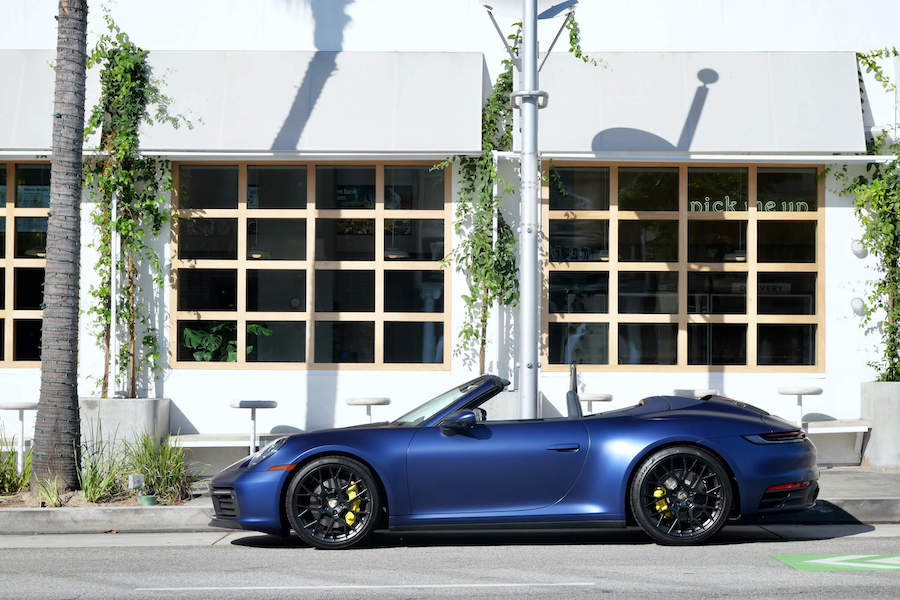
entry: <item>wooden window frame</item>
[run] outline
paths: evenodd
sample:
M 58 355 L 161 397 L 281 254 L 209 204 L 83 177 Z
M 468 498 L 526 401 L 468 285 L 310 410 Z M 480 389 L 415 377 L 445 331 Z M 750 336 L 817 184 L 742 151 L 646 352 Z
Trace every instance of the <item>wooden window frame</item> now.
M 551 372 L 567 371 L 569 365 L 549 363 L 549 323 L 609 323 L 608 364 L 579 364 L 579 370 L 602 372 L 763 372 L 821 373 L 825 371 L 825 201 L 824 166 L 817 164 L 790 164 L 791 168 L 817 168 L 817 210 L 805 212 L 766 212 L 757 210 L 757 172 L 759 168 L 786 166 L 777 164 L 685 163 L 635 163 L 548 161 L 544 163 L 541 195 L 542 211 L 542 273 L 545 296 L 542 300 L 542 324 L 541 357 L 543 370 Z M 748 169 L 748 211 L 716 212 L 690 212 L 688 201 L 688 169 L 692 167 L 742 167 Z M 678 211 L 618 211 L 618 167 L 678 167 Z M 610 206 L 608 211 L 549 210 L 550 185 L 549 168 L 554 167 L 608 167 L 610 171 Z M 678 271 L 678 312 L 674 314 L 619 314 L 618 309 L 618 276 L 619 271 Z M 609 219 L 609 260 L 601 262 L 550 262 L 549 227 L 551 219 Z M 564 271 L 609 271 L 608 314 L 549 313 L 549 271 Z M 814 315 L 757 315 L 757 274 L 761 272 L 813 272 L 817 273 Z M 746 262 L 688 263 L 688 220 L 747 220 L 747 258 Z M 687 314 L 687 276 L 690 271 L 711 272 L 747 272 L 746 314 Z M 678 220 L 678 262 L 620 262 L 618 252 L 618 223 L 622 220 Z M 757 223 L 764 220 L 783 221 L 816 220 L 816 261 L 812 263 L 757 263 Z M 688 323 L 747 324 L 747 365 L 688 365 Z M 677 363 L 673 365 L 642 364 L 638 365 L 618 364 L 618 323 L 677 323 Z M 815 345 L 815 365 L 757 365 L 757 328 L 758 324 L 816 324 Z
M 46 258 L 15 258 L 15 217 L 49 217 L 49 208 L 21 208 L 16 206 L 17 187 L 15 175 L 17 165 L 31 165 L 50 166 L 50 162 L 42 161 L 13 160 L 0 164 L 0 168 L 5 169 L 7 177 L 6 205 L 1 210 L 6 222 L 5 257 L 0 260 L 0 265 L 4 270 L 5 283 L 4 294 L 4 308 L 0 310 L 0 317 L 3 321 L 4 333 L 3 358 L 0 362 L 0 368 L 40 368 L 41 361 L 14 361 L 14 321 L 21 319 L 43 319 L 43 310 L 18 310 L 14 308 L 15 293 L 14 286 L 14 276 L 15 268 L 46 268 Z
M 390 261 L 384 259 L 384 219 L 444 219 L 444 255 L 449 251 L 452 233 L 451 173 L 449 168 L 444 171 L 444 204 L 441 210 L 386 210 L 384 204 L 385 166 L 433 166 L 431 161 L 327 161 L 305 162 L 239 161 L 173 162 L 172 233 L 170 248 L 170 288 L 169 367 L 184 369 L 311 370 L 408 370 L 449 371 L 451 359 L 451 287 L 452 269 L 443 267 L 440 261 Z M 179 174 L 181 167 L 197 165 L 238 166 L 238 207 L 234 209 L 178 209 Z M 302 312 L 247 312 L 246 307 L 247 269 L 304 269 L 306 278 L 306 310 Z M 316 204 L 316 165 L 329 166 L 374 166 L 376 199 L 374 209 L 317 209 Z M 315 258 L 315 227 L 317 218 L 354 218 L 375 220 L 375 259 L 370 261 L 320 261 Z M 247 209 L 247 168 L 255 166 L 302 166 L 306 168 L 306 209 Z M 181 268 L 237 269 L 237 307 L 235 311 L 205 311 L 179 310 L 177 302 L 177 272 Z M 375 270 L 375 310 L 371 312 L 316 312 L 315 307 L 315 271 L 320 270 L 344 270 Z M 384 312 L 384 274 L 385 270 L 442 270 L 444 286 L 444 312 Z M 374 363 L 315 363 L 314 335 L 316 321 L 362 321 L 375 323 Z M 179 217 L 210 218 L 237 218 L 237 259 L 180 259 L 177 254 L 177 223 Z M 247 260 L 247 222 L 250 218 L 306 219 L 306 260 Z M 237 321 L 237 362 L 198 362 L 177 360 L 178 321 Z M 267 321 L 302 321 L 306 323 L 305 362 L 248 362 L 246 355 L 246 322 Z M 393 363 L 384 361 L 384 322 L 442 322 L 444 333 L 443 355 L 441 363 Z

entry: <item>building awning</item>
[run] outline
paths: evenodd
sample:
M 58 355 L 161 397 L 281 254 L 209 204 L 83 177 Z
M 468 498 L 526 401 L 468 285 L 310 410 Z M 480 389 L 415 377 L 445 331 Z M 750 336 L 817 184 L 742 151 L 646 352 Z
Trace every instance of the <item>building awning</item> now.
M 805 53 L 725 52 L 721 53 L 609 53 L 593 55 L 604 63 L 597 68 L 563 53 L 551 55 L 540 75 L 540 88 L 549 92 L 549 106 L 540 112 L 540 146 L 543 156 L 605 156 L 636 153 L 649 160 L 654 156 L 671 157 L 702 153 L 771 153 L 844 153 L 865 152 L 865 146 L 855 54 L 851 52 L 813 52 Z
M 285 155 L 370 156 L 439 156 L 480 153 L 481 144 L 480 123 L 485 67 L 481 53 L 339 52 L 213 52 L 153 51 L 149 57 L 156 77 L 164 78 L 163 89 L 174 101 L 171 111 L 186 114 L 194 123 L 193 129 L 154 125 L 145 129 L 141 138 L 144 151 L 177 155 L 181 153 Z M 0 77 L 7 82 L 6 94 L 0 95 L 0 106 L 8 132 L 0 137 L 0 149 L 49 149 L 53 90 L 52 51 L 1 51 L 0 56 Z M 88 75 L 88 110 L 98 96 L 98 76 L 96 71 Z

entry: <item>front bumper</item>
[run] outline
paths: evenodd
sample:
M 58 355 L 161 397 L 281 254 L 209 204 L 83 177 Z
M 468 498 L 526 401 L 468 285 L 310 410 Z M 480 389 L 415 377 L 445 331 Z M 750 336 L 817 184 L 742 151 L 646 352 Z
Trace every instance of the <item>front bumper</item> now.
M 284 486 L 290 471 L 272 471 L 251 467 L 245 467 L 246 461 L 227 467 L 210 482 L 210 488 L 215 516 L 210 522 L 211 526 L 233 529 L 242 529 L 272 533 L 284 533 L 288 528 L 281 505 Z

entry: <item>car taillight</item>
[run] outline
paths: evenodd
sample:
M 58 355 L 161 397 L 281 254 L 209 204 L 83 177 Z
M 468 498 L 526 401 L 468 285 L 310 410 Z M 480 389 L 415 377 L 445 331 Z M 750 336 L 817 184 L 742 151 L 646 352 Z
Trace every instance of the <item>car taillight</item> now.
M 804 481 L 802 482 L 782 484 L 771 486 L 767 488 L 766 492 L 778 491 L 789 490 L 808 487 L 811 483 L 808 481 Z
M 763 434 L 760 434 L 760 437 L 767 441 L 772 441 L 776 442 L 781 441 L 792 441 L 805 439 L 806 435 L 803 431 L 798 429 L 784 432 L 775 432 Z

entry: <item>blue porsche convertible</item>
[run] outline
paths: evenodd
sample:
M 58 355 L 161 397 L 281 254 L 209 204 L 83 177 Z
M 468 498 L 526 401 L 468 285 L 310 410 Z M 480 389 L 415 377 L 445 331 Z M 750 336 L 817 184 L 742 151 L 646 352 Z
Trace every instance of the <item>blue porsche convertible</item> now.
M 699 399 L 670 396 L 649 397 L 630 408 L 584 416 L 574 389 L 567 394 L 568 417 L 527 420 L 497 420 L 489 413 L 490 402 L 510 382 L 488 374 L 443 393 L 392 422 L 296 434 L 276 440 L 252 456 L 231 465 L 210 482 L 215 514 L 212 525 L 283 534 L 291 532 L 312 546 L 325 549 L 347 548 L 362 543 L 374 529 L 621 527 L 633 522 L 660 544 L 699 544 L 717 533 L 730 517 L 810 508 L 818 495 L 815 448 L 800 429 L 755 407 L 715 395 Z

